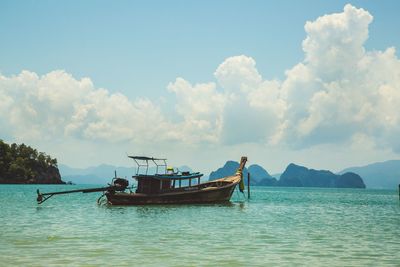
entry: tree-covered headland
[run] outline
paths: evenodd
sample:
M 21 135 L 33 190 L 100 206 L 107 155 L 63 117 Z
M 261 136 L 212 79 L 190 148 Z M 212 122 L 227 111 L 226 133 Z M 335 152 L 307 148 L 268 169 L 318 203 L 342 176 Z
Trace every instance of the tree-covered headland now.
M 57 159 L 55 159 L 43 152 L 39 152 L 35 149 L 22 143 L 18 145 L 19 144 L 14 143 L 10 145 L 0 139 L 0 183 L 14 184 L 15 183 L 19 184 L 24 183 L 57 184 L 64 183 L 61 179 L 59 171 L 57 167 Z

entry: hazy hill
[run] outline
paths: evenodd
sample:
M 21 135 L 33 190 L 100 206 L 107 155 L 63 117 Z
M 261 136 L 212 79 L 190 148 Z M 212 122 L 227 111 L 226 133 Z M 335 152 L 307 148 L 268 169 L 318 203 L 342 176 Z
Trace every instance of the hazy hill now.
M 223 167 L 219 168 L 215 171 L 212 171 L 209 176 L 209 180 L 213 180 L 224 177 L 234 175 L 237 170 L 239 166 L 239 163 L 235 161 L 227 161 L 224 165 Z M 247 176 L 247 168 L 244 168 L 243 172 L 245 176 L 246 174 Z
M 342 175 L 337 175 L 329 171 L 323 170 L 315 170 L 293 164 L 289 164 L 284 173 L 280 177 L 279 181 L 273 177 L 261 166 L 254 164 L 243 170 L 245 177 L 249 171 L 251 174 L 251 185 L 276 186 L 303 187 L 327 187 L 350 188 L 365 188 L 365 184 L 360 176 L 354 173 L 349 172 Z M 224 166 L 210 173 L 210 177 L 209 180 L 213 180 L 234 174 L 239 166 L 239 163 L 234 161 L 227 161 Z
M 136 167 L 119 167 L 103 164 L 98 166 L 86 168 L 72 168 L 62 164 L 58 165 L 63 181 L 71 181 L 77 184 L 108 184 L 114 176 L 114 169 L 119 177 L 130 177 L 136 173 Z M 400 181 L 400 160 L 393 160 L 377 163 L 375 163 L 360 167 L 353 167 L 345 169 L 339 173 L 341 175 L 347 172 L 352 172 L 361 176 L 367 188 L 397 188 Z M 337 186 L 343 187 L 348 179 L 358 180 L 355 176 L 350 177 L 346 176 L 336 180 L 332 178 L 334 174 L 328 171 L 322 171 L 310 170 L 304 167 L 298 166 L 299 168 L 295 168 L 297 172 L 297 176 L 302 177 L 307 174 L 308 178 L 302 178 L 301 182 L 306 184 L 302 186 L 326 186 L 330 183 L 337 182 Z M 283 174 L 279 176 L 275 175 L 273 177 L 260 165 L 254 164 L 244 169 L 244 174 L 247 178 L 247 171 L 250 170 L 251 175 L 251 185 L 266 185 L 271 186 L 275 185 L 288 186 L 295 186 L 299 184 L 299 181 L 287 175 L 278 181 L 275 177 L 280 178 Z M 240 163 L 233 161 L 227 161 L 225 165 L 217 170 L 210 173 L 209 181 L 234 174 Z M 179 170 L 191 170 L 186 166 L 181 166 Z M 156 171 L 150 167 L 150 172 Z M 247 179 L 244 180 L 247 184 Z
M 341 175 L 337 175 L 329 171 L 325 170 L 317 170 L 311 169 L 290 163 L 280 178 L 277 185 L 279 186 L 302 187 L 313 187 L 348 188 L 365 188 L 365 185 L 361 177 L 357 174 L 351 172 L 347 172 Z
M 258 165 L 254 164 L 249 166 L 249 168 L 244 168 L 243 173 L 244 177 L 246 177 L 249 170 L 251 174 L 251 178 L 250 183 L 252 185 L 273 185 L 276 183 L 276 179 L 270 176 L 265 169 Z M 235 173 L 239 166 L 239 163 L 235 161 L 227 161 L 224 166 L 210 173 L 209 180 L 213 180 L 235 174 Z M 245 179 L 245 184 L 247 184 L 247 179 Z
M 276 185 L 277 181 L 277 179 L 271 176 L 264 168 L 259 165 L 255 164 L 249 166 L 248 171 L 250 172 L 251 176 L 250 184 L 253 185 L 267 186 L 271 186 Z
M 356 173 L 362 177 L 363 177 L 365 183 L 368 188 L 397 188 L 400 183 L 400 160 L 391 160 L 389 161 L 381 162 L 370 164 L 365 166 L 357 167 L 353 167 L 347 168 L 340 172 L 341 174 L 347 172 L 352 172 Z

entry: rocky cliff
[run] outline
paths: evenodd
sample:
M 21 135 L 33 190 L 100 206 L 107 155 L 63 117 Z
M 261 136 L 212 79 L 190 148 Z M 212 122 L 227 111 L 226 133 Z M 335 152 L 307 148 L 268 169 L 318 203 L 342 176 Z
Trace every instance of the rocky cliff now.
M 250 171 L 251 175 L 250 185 L 256 185 L 271 186 L 276 185 L 277 181 L 274 177 L 270 176 L 268 172 L 263 168 L 258 165 L 254 164 L 243 170 L 243 174 L 245 178 L 245 183 L 247 186 L 247 175 Z M 227 161 L 224 166 L 210 173 L 209 180 L 213 180 L 235 174 L 239 166 L 239 163 L 234 161 Z
M 61 179 L 60 173 L 57 166 L 57 160 L 51 157 L 43 152 L 39 152 L 31 147 L 24 144 L 19 145 L 14 143 L 10 145 L 0 140 L 0 183 L 5 184 L 61 184 L 65 183 Z
M 50 167 L 46 170 L 38 170 L 37 174 L 33 176 L 29 176 L 21 177 L 21 176 L 10 178 L 0 178 L 0 184 L 65 184 L 65 182 L 61 180 L 61 176 L 59 171 L 58 168 L 54 167 Z
M 361 176 L 366 184 L 367 188 L 377 188 L 396 189 L 400 183 L 400 160 L 391 160 L 387 161 L 374 163 L 364 166 L 347 168 L 339 173 L 342 174 L 348 172 L 352 172 L 357 174 Z
M 349 172 L 341 175 L 337 175 L 329 171 L 325 170 L 317 170 L 311 169 L 291 163 L 288 166 L 285 171 L 281 176 L 277 184 L 279 186 L 302 187 L 319 187 L 342 188 L 365 188 L 365 184 L 360 176 L 354 173 Z

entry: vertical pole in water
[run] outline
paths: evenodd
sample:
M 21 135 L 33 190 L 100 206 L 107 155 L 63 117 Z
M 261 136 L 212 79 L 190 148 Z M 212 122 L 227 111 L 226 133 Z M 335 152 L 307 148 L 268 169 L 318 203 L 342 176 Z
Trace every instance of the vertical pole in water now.
M 247 183 L 248 181 L 248 190 L 247 188 L 248 194 L 248 199 L 250 199 L 250 173 L 249 171 L 247 177 L 248 175 L 247 179 L 248 177 L 247 181 L 248 179 Z
M 400 200 L 400 183 L 399 185 L 399 202 Z

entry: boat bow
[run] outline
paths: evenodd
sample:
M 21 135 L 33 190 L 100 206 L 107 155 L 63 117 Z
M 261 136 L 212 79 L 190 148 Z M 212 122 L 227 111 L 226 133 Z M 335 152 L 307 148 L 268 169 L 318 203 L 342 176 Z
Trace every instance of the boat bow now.
M 239 188 L 242 193 L 244 190 L 244 186 L 243 171 L 245 167 L 247 161 L 247 157 L 243 156 L 241 158 L 239 166 L 235 174 L 231 176 L 225 177 L 215 180 L 214 181 L 228 182 L 236 185 L 239 184 Z

